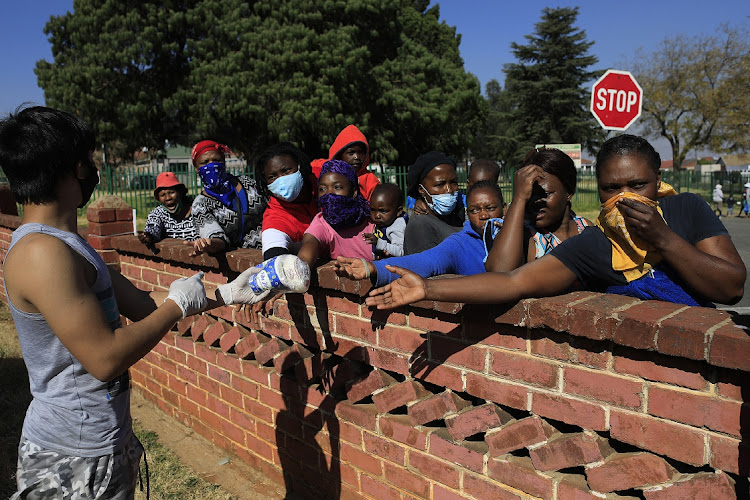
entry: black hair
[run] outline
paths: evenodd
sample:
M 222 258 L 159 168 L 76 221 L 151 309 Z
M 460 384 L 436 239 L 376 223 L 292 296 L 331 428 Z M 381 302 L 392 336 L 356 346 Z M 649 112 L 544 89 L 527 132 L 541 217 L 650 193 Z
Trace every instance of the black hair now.
M 70 113 L 42 106 L 24 108 L 20 107 L 0 121 L 0 164 L 8 180 L 13 194 L 18 202 L 28 204 L 41 204 L 55 201 L 57 187 L 61 180 L 74 171 L 79 162 L 90 163 L 89 156 L 95 148 L 95 136 L 88 124 L 82 119 Z
M 501 189 L 499 185 L 491 181 L 486 180 L 482 180 L 475 183 L 469 188 L 466 195 L 467 197 L 467 204 L 469 196 L 476 190 L 484 188 L 488 188 L 494 192 L 498 197 L 501 205 L 505 205 L 504 197 Z
M 499 180 L 500 168 L 496 162 L 488 159 L 477 159 L 469 165 L 468 174 L 470 175 L 472 171 L 476 170 L 480 172 L 488 172 L 495 180 L 496 183 Z
M 403 193 L 399 186 L 393 183 L 384 183 L 382 184 L 378 184 L 373 190 L 370 197 L 371 200 L 377 195 L 393 196 L 398 204 L 397 207 L 402 207 L 404 202 L 404 198 Z
M 599 178 L 600 168 L 611 159 L 616 156 L 620 157 L 632 154 L 639 154 L 646 160 L 648 164 L 654 171 L 658 175 L 661 165 L 661 158 L 659 154 L 647 140 L 641 137 L 628 134 L 622 134 L 606 141 L 602 146 L 597 155 L 595 170 L 597 179 Z
M 289 156 L 298 164 L 305 186 L 302 192 L 309 192 L 312 188 L 310 178 L 312 174 L 311 162 L 308 156 L 298 148 L 289 142 L 280 142 L 266 149 L 261 155 L 257 161 L 255 167 L 255 178 L 257 187 L 260 195 L 267 199 L 271 196 L 267 183 L 265 179 L 264 170 L 267 163 L 273 158 L 279 156 Z
M 544 172 L 551 174 L 557 177 L 561 182 L 568 194 L 574 194 L 576 190 L 577 180 L 577 171 L 572 158 L 558 149 L 544 147 L 528 151 L 521 166 L 534 165 L 541 167 Z

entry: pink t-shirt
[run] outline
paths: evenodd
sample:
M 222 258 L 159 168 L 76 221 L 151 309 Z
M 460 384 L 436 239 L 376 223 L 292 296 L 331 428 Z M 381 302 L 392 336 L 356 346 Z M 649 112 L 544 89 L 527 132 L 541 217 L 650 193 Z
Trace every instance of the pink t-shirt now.
M 373 261 L 373 256 L 372 245 L 366 242 L 363 238 L 363 233 L 373 233 L 374 225 L 367 219 L 360 225 L 342 229 L 338 231 L 331 227 L 324 219 L 321 212 L 315 215 L 305 233 L 314 236 L 321 244 L 320 258 L 324 258 L 329 257 L 334 260 L 339 256 L 358 258 L 363 258 L 369 261 Z

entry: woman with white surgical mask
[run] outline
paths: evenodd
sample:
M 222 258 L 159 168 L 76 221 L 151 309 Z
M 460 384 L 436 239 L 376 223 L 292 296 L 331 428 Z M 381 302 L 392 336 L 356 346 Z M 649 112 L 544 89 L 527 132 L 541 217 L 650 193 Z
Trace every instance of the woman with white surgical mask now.
M 404 246 L 405 254 L 415 254 L 434 247 L 452 234 L 462 230 L 464 221 L 464 207 L 459 194 L 455 160 L 441 152 L 434 151 L 419 156 L 415 162 L 409 169 L 407 176 L 408 194 L 414 198 L 424 200 L 428 210 L 427 214 L 411 216 L 405 232 Z
M 296 254 L 300 247 L 302 236 L 314 217 L 319 212 L 314 194 L 317 185 L 316 178 L 312 171 L 309 158 L 300 150 L 288 142 L 273 145 L 263 153 L 256 164 L 255 174 L 260 192 L 269 202 L 263 217 L 262 242 L 263 260 L 282 254 Z

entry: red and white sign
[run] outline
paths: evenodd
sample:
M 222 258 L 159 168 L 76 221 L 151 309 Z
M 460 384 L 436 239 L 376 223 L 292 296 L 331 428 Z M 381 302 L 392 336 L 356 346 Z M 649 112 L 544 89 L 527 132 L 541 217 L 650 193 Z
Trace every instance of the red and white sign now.
M 643 91 L 629 71 L 608 70 L 592 87 L 591 104 L 590 110 L 603 128 L 609 130 L 625 130 L 641 115 L 643 98 Z

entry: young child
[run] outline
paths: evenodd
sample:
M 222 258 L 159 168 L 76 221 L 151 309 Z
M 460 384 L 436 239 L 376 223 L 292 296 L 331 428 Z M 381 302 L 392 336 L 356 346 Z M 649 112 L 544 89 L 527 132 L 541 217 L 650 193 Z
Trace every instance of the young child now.
M 403 209 L 403 193 L 396 184 L 388 183 L 375 186 L 370 202 L 370 220 L 375 226 L 373 232 L 363 234 L 363 238 L 373 246 L 373 252 L 375 259 L 400 256 L 404 254 L 403 246 L 405 230 L 408 218 Z
M 500 169 L 496 162 L 488 159 L 477 159 L 469 166 L 467 180 L 467 194 L 462 194 L 464 206 L 467 206 L 467 197 L 468 191 L 474 183 L 481 181 L 488 181 L 497 184 L 499 180 Z
M 254 268 L 247 270 L 232 282 L 206 294 L 201 273 L 174 281 L 168 291 L 145 292 L 105 264 L 97 252 L 77 233 L 77 209 L 86 205 L 98 183 L 98 172 L 92 156 L 97 141 L 88 124 L 73 114 L 45 107 L 31 107 L 10 114 L 0 122 L 0 163 L 16 199 L 24 206 L 21 224 L 14 232 L 3 266 L 4 284 L 28 373 L 32 400 L 26 413 L 20 444 L 16 477 L 18 492 L 11 498 L 92 498 L 133 498 L 143 448 L 132 430 L 128 368 L 149 352 L 178 320 L 222 304 L 249 302 L 257 298 L 247 285 Z M 121 314 L 133 322 L 123 327 Z
M 187 195 L 188 190 L 184 184 L 179 181 L 173 172 L 163 172 L 158 175 L 154 192 L 154 196 L 160 205 L 153 209 L 147 217 L 146 224 L 143 232 L 138 235 L 140 241 L 148 247 L 166 238 L 172 238 L 190 241 L 195 240 L 198 235 L 191 216 L 192 197 Z
M 703 199 L 691 192 L 658 197 L 661 184 L 660 156 L 645 139 L 625 134 L 606 141 L 597 156 L 596 170 L 602 210 L 599 219 L 602 228 L 588 227 L 579 235 L 562 242 L 548 254 L 509 273 L 491 273 L 450 280 L 425 280 L 405 269 L 388 266 L 402 278 L 373 291 L 365 303 L 383 309 L 396 307 L 425 299 L 469 303 L 506 303 L 529 297 L 540 297 L 563 293 L 578 279 L 587 289 L 691 305 L 705 304 L 709 301 L 731 304 L 737 303 L 743 297 L 746 268 L 722 223 Z
M 344 161 L 353 167 L 357 175 L 360 194 L 369 202 L 373 190 L 380 182 L 377 176 L 367 170 L 370 160 L 370 155 L 369 144 L 365 136 L 355 125 L 351 124 L 344 128 L 338 135 L 329 150 L 329 160 L 335 159 Z M 312 162 L 312 167 L 314 171 L 319 169 L 326 159 L 317 159 Z

